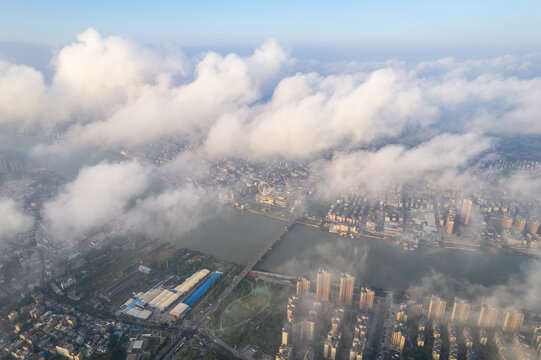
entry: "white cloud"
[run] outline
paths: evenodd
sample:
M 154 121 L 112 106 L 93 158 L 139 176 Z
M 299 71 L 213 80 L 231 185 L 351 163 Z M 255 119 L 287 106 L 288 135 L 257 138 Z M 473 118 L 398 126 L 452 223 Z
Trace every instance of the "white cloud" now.
M 171 238 L 192 229 L 217 210 L 215 203 L 212 208 L 208 204 L 216 198 L 214 189 L 199 190 L 186 181 L 175 187 L 161 189 L 159 185 L 160 181 L 153 178 L 153 173 L 171 177 L 180 176 L 188 170 L 204 169 L 201 165 L 188 159 L 181 159 L 163 171 L 157 172 L 155 168 L 133 161 L 114 163 L 105 162 L 81 169 L 76 179 L 64 186 L 57 196 L 44 204 L 43 213 L 45 222 L 57 239 L 67 241 L 79 240 L 88 235 L 114 230 L 129 233 L 143 234 L 156 238 Z
M 32 225 L 33 221 L 31 217 L 26 215 L 20 210 L 15 201 L 9 198 L 0 197 L 0 240 L 10 239 L 20 233 L 27 231 Z
M 181 186 L 175 189 L 166 190 L 158 194 L 143 199 L 139 199 L 133 208 L 132 208 L 123 215 L 122 223 L 125 231 L 146 234 L 149 238 L 169 239 L 173 239 L 178 236 L 197 227 L 201 222 L 211 216 L 217 210 L 215 200 L 214 200 L 212 209 L 209 205 L 211 198 L 208 194 L 199 192 L 189 183 Z
M 74 181 L 66 185 L 55 198 L 44 204 L 44 218 L 52 232 L 61 237 L 79 237 L 94 230 L 100 230 L 118 220 L 126 210 L 131 201 L 140 196 L 147 190 L 150 184 L 150 174 L 148 169 L 136 162 L 117 163 L 103 163 L 90 167 L 82 168 Z
M 467 166 L 468 162 L 490 148 L 491 142 L 489 138 L 474 133 L 462 134 L 464 135 L 445 134 L 439 135 L 413 148 L 407 148 L 402 145 L 388 145 L 374 151 L 364 150 L 360 151 L 336 153 L 330 161 L 314 162 L 314 169 L 323 174 L 324 180 L 320 190 L 326 194 L 335 195 L 350 191 L 364 190 L 374 192 L 385 190 L 391 186 L 396 186 L 408 182 L 421 180 L 429 176 L 437 179 L 443 176 L 448 176 L 450 171 L 455 171 Z
M 448 131 L 463 133 L 479 130 L 491 134 L 527 133 L 541 134 L 541 125 L 536 116 L 540 111 L 541 84 L 534 58 L 506 56 L 490 59 L 460 61 L 450 58 L 411 64 L 392 60 L 380 63 L 369 62 L 310 66 L 318 71 L 289 72 L 299 68 L 280 44 L 273 40 L 264 43 L 249 56 L 208 52 L 194 59 L 193 71 L 179 52 L 169 51 L 164 55 L 124 38 L 113 36 L 105 37 L 90 29 L 78 35 L 77 41 L 61 49 L 55 59 L 51 84 L 45 82 L 41 73 L 29 67 L 0 62 L 0 123 L 26 127 L 33 125 L 43 129 L 53 126 L 64 135 L 65 141 L 38 149 L 53 151 L 85 147 L 138 146 L 165 136 L 175 136 L 207 156 L 242 155 L 260 156 L 317 157 L 320 153 L 338 148 L 345 151 L 400 136 L 405 132 L 419 132 L 422 137 Z
M 78 41 L 61 49 L 53 60 L 52 67 L 54 72 L 51 84 L 46 83 L 41 73 L 29 67 L 14 65 L 0 60 L 0 123 L 8 123 L 21 127 L 33 127 L 47 130 L 60 123 L 71 122 L 87 122 L 98 121 L 108 117 L 127 104 L 138 98 L 143 90 L 149 86 L 168 86 L 175 77 L 186 72 L 186 62 L 180 53 L 172 53 L 162 56 L 129 40 L 119 37 L 104 37 L 91 28 L 76 36 Z
M 416 80 L 404 72 L 391 69 L 383 69 L 367 74 L 344 75 L 324 77 L 314 73 L 306 74 L 298 74 L 284 79 L 278 84 L 271 100 L 263 105 L 253 107 L 252 111 L 239 114 L 236 119 L 231 115 L 221 118 L 210 131 L 205 145 L 211 154 L 215 154 L 215 150 L 237 154 L 248 151 L 256 156 L 266 156 L 307 157 L 340 146 L 357 146 L 384 137 L 396 137 L 408 126 L 421 125 L 425 126 L 435 121 L 438 112 L 435 107 L 425 102 Z M 224 144 L 235 144 L 230 150 L 224 148 Z M 238 132 L 227 131 L 225 127 L 238 129 Z
M 0 124 L 13 124 L 18 122 L 18 126 L 23 128 L 39 120 L 39 115 L 43 114 L 44 107 L 46 107 L 44 96 L 46 88 L 42 74 L 33 68 L 21 65 L 16 65 L 0 60 Z

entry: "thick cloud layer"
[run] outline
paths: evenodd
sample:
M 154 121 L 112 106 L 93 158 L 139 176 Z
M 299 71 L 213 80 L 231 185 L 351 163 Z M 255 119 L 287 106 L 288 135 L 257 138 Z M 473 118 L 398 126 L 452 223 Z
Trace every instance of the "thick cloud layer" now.
M 16 202 L 10 198 L 0 197 L 0 240 L 10 239 L 18 234 L 29 230 L 33 222 L 31 218 L 23 213 L 18 207 Z
M 143 90 L 149 86 L 160 86 L 168 83 L 176 76 L 184 71 L 185 63 L 179 54 L 171 54 L 161 57 L 152 51 L 144 48 L 133 42 L 119 37 L 104 38 L 92 28 L 78 35 L 77 42 L 62 48 L 55 57 L 52 64 L 54 71 L 52 81 L 49 85 L 41 73 L 27 66 L 16 65 L 0 61 L 0 124 L 7 124 L 24 129 L 37 129 L 41 131 L 48 131 L 56 124 L 88 122 L 96 121 L 109 117 L 124 106 L 140 97 Z
M 145 166 L 136 161 L 115 163 L 104 162 L 94 166 L 82 168 L 75 180 L 64 187 L 56 197 L 45 203 L 43 211 L 45 222 L 57 239 L 66 241 L 77 240 L 96 232 L 119 231 L 126 233 L 145 234 L 153 238 L 169 239 L 192 229 L 213 213 L 207 206 L 212 198 L 211 189 L 203 193 L 189 183 L 182 184 L 175 188 L 168 188 L 154 191 L 153 185 L 156 180 L 153 176 L 151 166 Z M 214 211 L 218 210 L 214 204 Z
M 430 176 L 436 181 L 443 177 L 448 178 L 451 172 L 465 168 L 470 160 L 476 157 L 486 150 L 490 148 L 490 140 L 480 135 L 471 133 L 460 135 L 443 134 L 435 137 L 426 142 L 409 149 L 402 145 L 389 145 L 375 151 L 356 151 L 347 153 L 341 152 L 336 154 L 331 160 L 315 163 L 315 168 L 322 172 L 326 181 L 321 185 L 322 190 L 334 196 L 338 194 L 361 190 L 376 192 L 385 190 L 392 186 L 397 186 L 407 182 L 417 181 Z
M 147 169 L 136 162 L 127 162 L 118 164 L 102 163 L 92 167 L 83 168 L 76 179 L 64 187 L 58 196 L 44 205 L 44 217 L 53 233 L 61 234 L 65 237 L 70 236 L 77 236 L 103 227 L 113 222 L 121 216 L 131 201 L 141 195 L 148 189 L 150 182 L 150 175 Z
M 537 116 L 540 111 L 541 79 L 537 74 L 536 58 L 517 58 L 510 56 L 493 59 L 462 61 L 447 59 L 411 64 L 399 62 L 332 64 L 327 66 L 296 64 L 281 45 L 271 39 L 247 57 L 231 54 L 223 56 L 211 51 L 193 59 L 193 66 L 178 52 L 170 51 L 165 55 L 121 37 L 105 37 L 90 29 L 78 35 L 77 42 L 60 49 L 53 62 L 52 82 L 48 84 L 40 72 L 29 67 L 0 61 L 0 124 L 22 129 L 31 128 L 61 133 L 65 141 L 46 147 L 51 150 L 109 146 L 139 146 L 168 135 L 183 140 L 206 156 L 242 155 L 308 158 L 336 148 L 347 150 L 414 132 L 426 140 L 442 130 L 455 133 L 476 132 L 492 134 L 527 133 L 540 135 L 541 129 Z

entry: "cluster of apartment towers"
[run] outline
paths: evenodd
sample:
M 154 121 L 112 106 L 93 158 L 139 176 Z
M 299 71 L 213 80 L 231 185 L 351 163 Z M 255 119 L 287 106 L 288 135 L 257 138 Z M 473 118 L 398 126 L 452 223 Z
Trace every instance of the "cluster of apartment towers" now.
M 499 317 L 503 331 L 517 331 L 522 325 L 524 318 L 524 314 L 519 312 L 515 309 L 507 307 L 500 317 L 500 311 L 497 307 L 487 304 L 482 304 L 476 324 L 480 327 L 490 328 L 494 328 Z M 468 321 L 471 308 L 471 304 L 464 300 L 459 298 L 455 298 L 450 319 L 453 322 L 465 323 Z M 436 296 L 432 296 L 429 303 L 428 314 L 428 320 L 434 319 L 439 320 L 444 318 L 446 309 L 446 301 Z
M 515 332 L 521 328 L 525 315 L 512 308 L 506 308 L 503 314 L 497 307 L 487 304 L 482 304 L 480 310 L 479 315 L 475 323 L 479 328 L 479 340 L 481 345 L 486 345 L 488 340 L 486 329 L 495 327 L 499 318 L 501 322 L 502 331 Z M 461 324 L 466 324 L 470 318 L 471 304 L 464 300 L 459 298 L 455 298 L 448 325 L 449 343 L 449 359 L 457 359 L 458 355 L 458 346 L 456 340 L 456 328 L 454 323 Z M 436 296 L 432 296 L 429 302 L 428 311 L 428 319 L 432 321 L 432 327 L 434 339 L 432 351 L 432 359 L 439 360 L 441 353 L 441 333 L 439 321 L 445 319 L 446 305 L 446 301 Z M 466 359 L 475 359 L 475 353 L 472 348 L 473 343 L 471 331 L 468 327 L 464 327 L 463 334 L 467 351 Z M 419 326 L 419 333 L 417 337 L 417 346 L 424 346 L 424 337 L 425 326 L 423 320 Z M 401 350 L 403 346 L 403 340 L 398 348 Z
M 310 293 L 311 283 L 307 278 L 301 277 L 297 279 L 296 295 L 291 296 L 288 300 L 287 309 L 287 323 L 282 330 L 282 342 L 275 360 L 291 359 L 293 350 L 292 341 L 313 341 L 314 335 L 316 318 L 321 309 L 322 301 L 329 302 L 331 298 L 331 273 L 321 268 L 317 274 L 316 292 L 315 294 L 316 300 L 312 302 L 311 307 L 306 316 L 297 318 L 297 309 L 300 299 Z M 352 306 L 353 302 L 355 277 L 343 272 L 340 276 L 339 292 L 337 301 L 338 305 L 331 319 L 331 328 L 324 343 L 323 355 L 324 359 L 335 359 L 337 350 L 341 339 L 340 324 L 344 314 L 344 306 Z M 369 315 L 362 313 L 358 315 L 354 330 L 354 337 L 350 351 L 349 360 L 361 360 L 366 342 L 367 330 Z M 372 289 L 365 287 L 360 287 L 359 308 L 363 311 L 369 311 L 373 308 L 375 293 Z
M 527 221 L 523 218 L 517 215 L 515 221 L 507 214 L 501 218 L 501 228 L 504 230 L 509 230 L 514 226 L 515 230 L 521 233 L 525 231 L 528 236 L 536 236 L 539 228 L 539 221 L 533 216 Z M 472 199 L 464 199 L 461 207 L 459 219 L 462 225 L 468 225 L 469 223 L 473 203 Z M 445 231 L 447 235 L 452 235 L 457 215 L 455 210 L 457 209 L 451 208 L 447 216 L 445 223 Z

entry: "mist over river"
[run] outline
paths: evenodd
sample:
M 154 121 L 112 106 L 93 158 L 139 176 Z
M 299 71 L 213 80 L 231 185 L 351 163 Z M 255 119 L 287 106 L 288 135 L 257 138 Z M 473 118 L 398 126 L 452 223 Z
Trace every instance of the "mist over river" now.
M 421 279 L 439 274 L 443 274 L 451 280 L 489 287 L 504 284 L 513 276 L 519 276 L 528 263 L 537 260 L 523 256 L 484 252 L 422 247 L 411 252 L 376 239 L 366 238 L 355 240 L 344 238 L 316 229 L 296 224 L 258 265 L 258 269 L 298 276 L 305 275 L 313 279 L 319 267 L 328 268 L 336 278 L 340 272 L 348 272 L 356 276 L 356 283 L 369 285 L 373 287 L 397 290 L 405 290 L 420 283 Z M 274 235 L 284 226 L 284 222 L 247 212 L 226 208 L 223 215 L 204 222 L 201 226 L 178 239 L 178 245 L 207 253 L 224 260 L 244 264 Z

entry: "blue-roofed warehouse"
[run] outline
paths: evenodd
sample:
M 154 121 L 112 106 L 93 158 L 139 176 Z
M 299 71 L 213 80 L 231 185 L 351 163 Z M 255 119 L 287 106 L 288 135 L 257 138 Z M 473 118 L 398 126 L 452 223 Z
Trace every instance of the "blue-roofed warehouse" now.
M 209 288 L 214 281 L 220 276 L 224 273 L 219 272 L 215 272 L 196 290 L 184 301 L 184 305 L 185 304 L 191 307 Z

